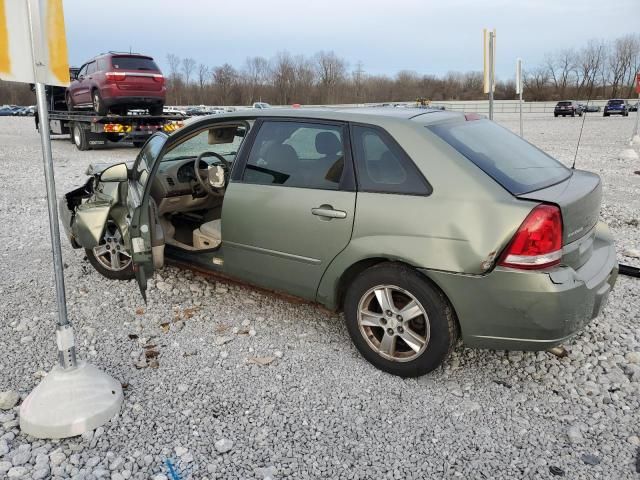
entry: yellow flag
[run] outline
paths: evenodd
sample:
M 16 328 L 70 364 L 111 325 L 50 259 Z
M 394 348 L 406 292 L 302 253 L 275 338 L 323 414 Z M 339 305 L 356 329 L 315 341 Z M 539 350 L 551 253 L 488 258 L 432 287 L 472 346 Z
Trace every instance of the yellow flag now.
M 4 0 L 0 0 L 0 73 L 10 73 L 11 64 L 9 54 L 9 43 L 7 19 L 5 11 Z
M 4 80 L 29 83 L 41 82 L 50 85 L 67 86 L 69 82 L 67 48 L 62 0 L 0 0 L 0 79 Z
M 69 83 L 69 71 L 64 19 L 62 0 L 48 0 L 47 11 L 47 17 L 48 23 L 47 27 L 50 71 L 60 82 Z

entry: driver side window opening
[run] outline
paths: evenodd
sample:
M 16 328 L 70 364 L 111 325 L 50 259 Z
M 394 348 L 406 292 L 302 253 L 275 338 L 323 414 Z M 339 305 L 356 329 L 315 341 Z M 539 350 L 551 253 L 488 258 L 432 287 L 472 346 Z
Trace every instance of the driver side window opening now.
M 217 249 L 221 243 L 221 214 L 225 188 L 219 186 L 221 171 L 226 171 L 227 176 L 251 125 L 251 123 L 234 121 L 210 125 L 203 129 L 195 131 L 164 153 L 154 183 L 156 187 L 154 197 L 158 206 L 160 220 L 165 236 L 166 243 L 191 251 Z

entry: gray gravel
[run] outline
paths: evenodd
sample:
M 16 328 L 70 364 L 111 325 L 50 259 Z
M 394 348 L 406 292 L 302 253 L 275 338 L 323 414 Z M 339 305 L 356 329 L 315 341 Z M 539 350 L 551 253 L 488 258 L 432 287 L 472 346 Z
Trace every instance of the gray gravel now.
M 566 478 L 638 479 L 635 468 L 640 442 L 640 280 L 621 277 L 602 316 L 567 346 L 570 355 L 562 359 L 545 352 L 533 353 L 470 350 L 459 346 L 441 370 L 419 379 L 403 380 L 378 371 L 361 358 L 349 340 L 341 317 L 304 303 L 296 303 L 171 267 L 157 274 L 149 290 L 149 305 L 145 306 L 133 282 L 109 282 L 96 273 L 81 254 L 63 242 L 69 313 L 75 327 L 79 354 L 124 383 L 125 403 L 119 416 L 94 432 L 62 441 L 43 441 L 21 435 L 11 393 L 0 396 L 0 421 L 0 478 L 170 479 L 164 461 L 170 459 L 185 479 L 244 478 L 496 478 L 555 478 L 550 471 L 564 471 Z M 0 332 L 3 354 L 0 358 L 0 391 L 17 392 L 22 399 L 56 363 L 54 332 L 55 311 L 41 153 L 32 118 L 0 118 L 0 266 Z M 634 114 L 627 118 L 588 117 L 576 166 L 598 172 L 605 181 L 604 217 L 614 231 L 621 261 L 640 266 L 640 259 L 622 256 L 624 251 L 640 249 L 640 176 L 633 173 L 640 165 L 618 159 L 636 119 Z M 83 171 L 89 162 L 131 160 L 136 152 L 129 147 L 79 153 L 65 138 L 53 141 L 58 190 L 60 194 L 84 181 Z M 526 137 L 570 165 L 582 119 L 556 119 L 534 114 L 525 118 Z M 501 115 L 496 119 L 516 130 L 516 115 Z

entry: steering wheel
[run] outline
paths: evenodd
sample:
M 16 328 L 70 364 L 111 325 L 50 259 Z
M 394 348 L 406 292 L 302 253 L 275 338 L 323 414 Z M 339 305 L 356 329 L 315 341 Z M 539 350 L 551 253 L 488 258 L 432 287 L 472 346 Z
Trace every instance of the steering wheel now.
M 206 170 L 199 169 L 200 161 L 206 156 L 216 157 L 220 162 L 225 172 L 225 181 L 229 168 L 229 162 L 221 155 L 215 152 L 206 151 L 198 155 L 194 162 L 194 174 L 201 187 L 209 194 L 215 195 L 219 193 L 218 190 L 213 187 L 210 182 L 209 173 L 212 168 L 210 164 Z

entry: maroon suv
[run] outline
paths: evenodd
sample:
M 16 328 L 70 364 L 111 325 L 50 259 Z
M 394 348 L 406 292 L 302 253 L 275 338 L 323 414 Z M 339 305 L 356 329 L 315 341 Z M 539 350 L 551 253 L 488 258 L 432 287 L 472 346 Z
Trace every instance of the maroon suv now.
M 91 108 L 101 115 L 107 114 L 110 110 L 116 113 L 125 114 L 128 109 L 135 108 L 147 108 L 151 115 L 161 115 L 165 101 L 166 89 L 163 75 L 151 57 L 137 54 L 128 54 L 111 52 L 97 56 L 82 66 L 68 88 L 66 95 L 66 102 L 69 110 L 81 108 Z

